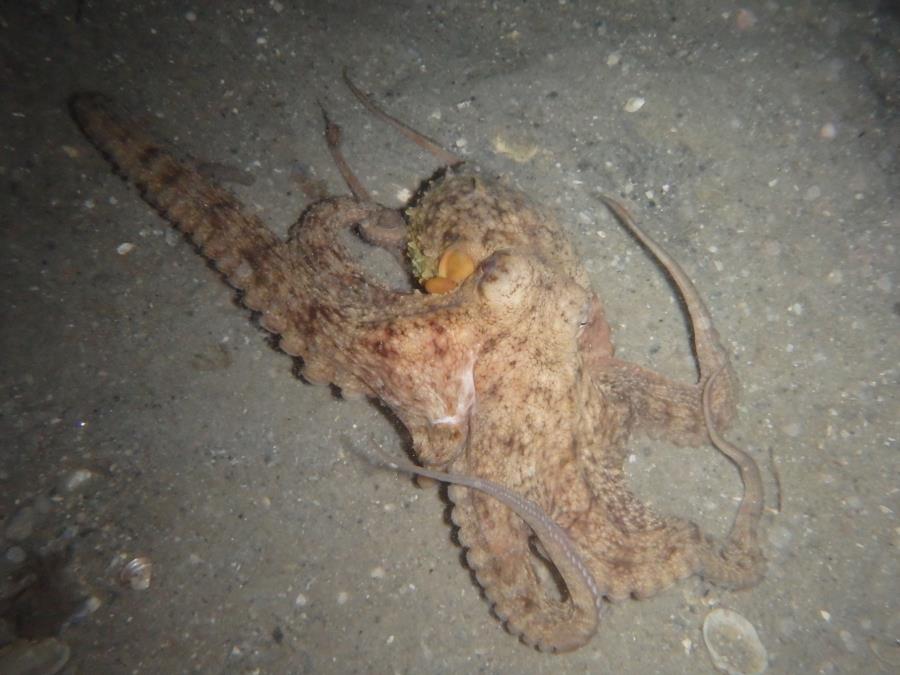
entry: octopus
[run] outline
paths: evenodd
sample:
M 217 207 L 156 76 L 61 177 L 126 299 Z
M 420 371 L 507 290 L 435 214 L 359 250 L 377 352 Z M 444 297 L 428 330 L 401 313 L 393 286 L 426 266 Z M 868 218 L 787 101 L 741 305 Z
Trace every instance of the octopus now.
M 368 397 L 382 401 L 408 430 L 415 462 L 378 456 L 372 460 L 389 468 L 447 482 L 452 519 L 468 563 L 499 621 L 525 643 L 547 652 L 567 652 L 587 644 L 597 631 L 606 602 L 649 597 L 692 575 L 728 589 L 745 589 L 761 581 L 766 567 L 758 533 L 763 504 L 762 478 L 751 456 L 722 437 L 736 413 L 736 377 L 701 296 L 678 264 L 636 225 L 626 207 L 607 197 L 605 204 L 673 279 L 691 323 L 699 376 L 697 382 L 680 382 L 616 357 L 603 305 L 558 220 L 519 191 L 460 169 L 458 158 L 379 109 L 369 97 L 348 80 L 351 90 L 368 109 L 438 156 L 447 167 L 425 183 L 409 207 L 395 210 L 373 201 L 340 153 L 340 129 L 326 118 L 326 141 L 353 195 L 328 197 L 310 205 L 284 240 L 190 162 L 176 158 L 103 94 L 81 92 L 70 99 L 70 112 L 86 136 L 141 193 L 145 200 L 185 235 L 211 261 L 286 354 L 301 359 L 304 380 L 337 386 L 344 397 Z M 714 445 L 738 467 L 744 494 L 727 537 L 714 539 L 689 520 L 654 512 L 630 491 L 623 468 L 629 442 L 637 433 L 681 446 Z M 347 232 L 394 253 L 420 285 L 415 289 L 394 289 L 367 269 L 345 244 Z

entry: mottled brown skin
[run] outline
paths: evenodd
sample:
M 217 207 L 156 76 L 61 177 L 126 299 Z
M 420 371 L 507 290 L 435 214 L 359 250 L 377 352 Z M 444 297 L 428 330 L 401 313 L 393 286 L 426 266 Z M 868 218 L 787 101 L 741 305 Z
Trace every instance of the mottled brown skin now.
M 103 96 L 85 93 L 72 99 L 72 113 L 87 136 L 140 189 L 145 199 L 191 239 L 242 295 L 243 304 L 260 314 L 263 327 L 279 335 L 283 351 L 303 358 L 303 376 L 312 382 L 336 384 L 345 395 L 365 395 L 383 400 L 409 430 L 422 472 L 451 482 L 452 515 L 469 562 L 496 613 L 512 633 L 547 651 L 565 651 L 586 643 L 598 627 L 598 598 L 646 597 L 696 573 L 717 584 L 739 589 L 757 583 L 765 569 L 756 536 L 762 497 L 753 461 L 718 435 L 734 415 L 733 374 L 703 305 L 677 265 L 647 243 L 678 283 L 693 321 L 700 376 L 698 384 L 681 384 L 616 358 L 601 304 L 560 225 L 518 192 L 471 176 L 448 174 L 427 187 L 418 205 L 406 214 L 420 251 L 436 258 L 450 245 L 464 250 L 476 263 L 476 272 L 446 296 L 395 292 L 371 280 L 339 242 L 339 229 L 378 231 L 380 222 L 396 228 L 398 213 L 368 201 L 336 197 L 312 205 L 283 242 L 229 194 L 165 152 L 136 126 L 119 116 Z M 711 541 L 691 522 L 655 515 L 629 492 L 621 469 L 629 438 L 636 431 L 688 446 L 712 442 L 737 462 L 748 492 L 726 542 Z M 561 573 L 568 591 L 561 596 L 540 571 L 545 554 Z M 513 496 L 504 501 L 490 485 L 500 485 Z M 531 545 L 533 531 L 541 538 L 542 552 Z M 636 231 L 624 209 L 617 215 Z

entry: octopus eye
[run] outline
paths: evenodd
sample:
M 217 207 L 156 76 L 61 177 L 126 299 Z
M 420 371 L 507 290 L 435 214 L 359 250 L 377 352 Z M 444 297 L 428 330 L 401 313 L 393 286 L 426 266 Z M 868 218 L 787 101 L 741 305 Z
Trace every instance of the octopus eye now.
M 534 270 L 526 258 L 505 252 L 496 252 L 481 265 L 482 276 L 479 285 L 480 294 L 490 304 L 509 307 L 520 304 L 528 295 L 534 284 L 533 274 Z

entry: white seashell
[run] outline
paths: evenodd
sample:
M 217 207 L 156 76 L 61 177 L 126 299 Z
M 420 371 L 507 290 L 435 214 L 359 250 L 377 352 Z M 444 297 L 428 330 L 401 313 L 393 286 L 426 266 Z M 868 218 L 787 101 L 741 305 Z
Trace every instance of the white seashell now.
M 119 576 L 122 583 L 130 587 L 135 590 L 145 590 L 149 588 L 152 576 L 152 563 L 149 558 L 143 557 L 136 557 L 127 563 L 122 569 Z
M 643 107 L 645 103 L 645 99 L 641 97 L 632 97 L 625 103 L 624 108 L 625 111 L 631 113 L 639 111 Z
M 703 625 L 703 637 L 714 664 L 717 669 L 730 675 L 761 675 L 767 669 L 768 659 L 766 650 L 759 638 L 756 630 L 750 622 L 738 613 L 725 609 L 714 609 L 707 615 Z

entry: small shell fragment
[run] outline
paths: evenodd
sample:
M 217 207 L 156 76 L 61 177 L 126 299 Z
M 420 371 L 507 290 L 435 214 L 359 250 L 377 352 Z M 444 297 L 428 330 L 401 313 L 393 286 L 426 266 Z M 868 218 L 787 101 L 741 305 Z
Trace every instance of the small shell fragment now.
M 748 620 L 736 612 L 725 609 L 714 609 L 707 615 L 703 625 L 703 638 L 715 666 L 719 670 L 730 675 L 761 675 L 767 669 L 768 659 L 766 650 L 759 638 L 756 629 Z
M 535 143 L 525 138 L 511 138 L 498 134 L 492 140 L 492 145 L 493 149 L 496 153 L 510 158 L 516 162 L 523 164 L 528 162 L 536 156 L 539 150 L 539 146 Z
M 116 250 L 118 254 L 123 256 L 128 254 L 135 249 L 135 244 L 128 242 L 124 242 L 118 246 Z
M 61 486 L 65 492 L 71 493 L 77 490 L 89 481 L 94 477 L 94 473 L 86 469 L 77 469 L 69 474 L 62 482 Z
M 624 109 L 626 112 L 633 113 L 639 111 L 643 107 L 645 103 L 645 99 L 641 97 L 631 97 L 625 104 Z
M 150 586 L 152 575 L 152 563 L 149 558 L 143 557 L 136 557 L 127 563 L 122 569 L 119 576 L 122 583 L 134 590 L 147 590 Z

